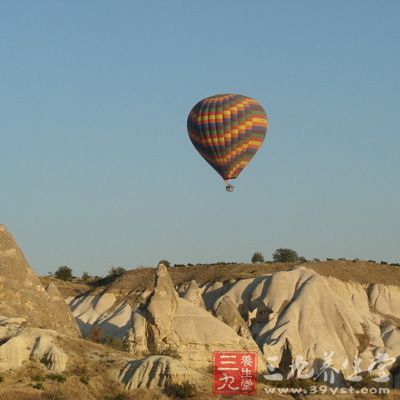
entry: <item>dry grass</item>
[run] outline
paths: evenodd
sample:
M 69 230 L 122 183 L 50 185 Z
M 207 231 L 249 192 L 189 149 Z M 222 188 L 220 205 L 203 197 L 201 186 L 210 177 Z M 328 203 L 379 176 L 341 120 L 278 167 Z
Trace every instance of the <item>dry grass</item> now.
M 39 277 L 41 282 L 44 287 L 51 283 L 54 283 L 64 297 L 75 296 L 86 291 L 91 290 L 91 286 L 84 282 L 79 280 L 71 281 L 65 281 L 49 276 L 45 276 L 43 277 Z
M 249 278 L 284 270 L 290 270 L 300 265 L 295 263 L 269 263 L 265 264 L 239 264 L 217 265 L 199 265 L 188 267 L 174 267 L 168 269 L 175 286 L 194 279 L 200 286 L 209 281 L 226 281 L 232 279 L 236 280 Z M 352 281 L 363 284 L 376 283 L 381 283 L 387 285 L 400 285 L 400 267 L 378 264 L 365 261 L 343 261 L 331 260 L 333 261 L 313 262 L 309 262 L 301 264 L 308 268 L 311 269 L 324 276 L 330 276 L 346 282 Z M 156 270 L 155 268 L 145 268 L 143 269 L 133 269 L 118 278 L 107 287 L 115 292 L 138 291 L 153 288 Z
M 0 383 L 0 400 L 93 400 L 102 399 L 108 396 L 112 400 L 115 393 L 123 393 L 123 386 L 115 380 L 123 366 L 129 361 L 136 357 L 84 339 L 65 336 L 59 336 L 56 340 L 57 345 L 61 347 L 68 355 L 68 369 L 61 375 L 65 376 L 65 381 L 54 379 L 54 375 L 40 364 L 30 361 L 24 363 L 22 367 L 14 371 L 3 371 L 4 382 Z M 39 381 L 41 388 L 36 389 L 32 386 Z
M 44 400 L 42 393 L 38 393 L 32 390 L 27 390 L 29 389 L 23 390 L 24 389 L 18 390 L 6 389 L 1 391 L 0 392 L 0 399 L 3 400 Z
M 198 265 L 187 267 L 172 267 L 168 269 L 175 286 L 194 279 L 200 286 L 211 281 L 226 281 L 232 279 L 236 280 L 250 278 L 279 271 L 292 269 L 302 265 L 317 272 L 322 276 L 333 277 L 345 282 L 355 282 L 363 284 L 377 283 L 400 286 L 400 267 L 380 264 L 365 261 L 331 260 L 332 261 L 310 262 L 301 264 L 295 263 L 238 264 L 214 265 Z M 41 277 L 43 285 L 52 282 L 56 284 L 64 296 L 75 296 L 94 289 L 100 291 L 106 288 L 122 296 L 136 291 L 140 292 L 144 290 L 153 288 L 155 279 L 156 268 L 136 268 L 128 271 L 124 274 L 114 279 L 106 279 L 90 282 L 82 282 L 78 280 L 66 282 L 50 277 Z
M 305 266 L 314 270 L 324 276 L 331 276 L 346 282 L 351 281 L 364 284 L 375 283 L 380 283 L 386 285 L 391 285 L 400 286 L 400 267 L 396 266 L 384 265 L 360 260 L 355 262 L 346 260 L 341 261 L 333 260 L 335 261 L 330 261 L 307 263 Z

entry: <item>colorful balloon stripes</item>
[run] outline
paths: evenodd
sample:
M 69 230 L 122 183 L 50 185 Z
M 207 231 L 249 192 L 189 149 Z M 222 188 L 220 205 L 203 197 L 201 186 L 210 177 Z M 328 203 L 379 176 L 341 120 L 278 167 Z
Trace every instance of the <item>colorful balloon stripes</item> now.
M 189 136 L 194 146 L 206 161 L 226 180 L 236 178 L 246 166 L 264 141 L 268 123 L 266 113 L 261 105 L 255 100 L 245 96 L 234 94 L 219 94 L 202 100 L 195 105 L 189 114 L 187 125 Z

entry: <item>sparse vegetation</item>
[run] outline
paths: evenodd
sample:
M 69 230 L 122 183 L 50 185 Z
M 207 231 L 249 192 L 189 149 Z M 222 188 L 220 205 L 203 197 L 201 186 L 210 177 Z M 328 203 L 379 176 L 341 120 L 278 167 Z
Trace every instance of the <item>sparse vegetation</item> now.
M 61 383 L 66 381 L 66 376 L 61 374 L 56 373 L 52 373 L 47 375 L 47 379 L 51 380 L 52 381 L 60 382 Z
M 389 264 L 385 261 L 381 261 L 380 264 L 382 265 L 386 265 Z
M 168 268 L 170 268 L 171 264 L 168 260 L 162 259 L 164 260 L 159 261 L 158 266 L 159 264 L 163 264 Z
M 41 390 L 44 388 L 43 383 L 41 382 L 36 382 L 36 383 L 31 385 L 34 389 Z
M 297 262 L 299 258 L 297 252 L 291 249 L 287 248 L 278 248 L 273 254 L 273 261 L 276 262 L 288 263 L 291 262 Z
M 184 264 L 174 264 L 174 267 L 179 268 L 186 267 L 186 265 Z
M 80 382 L 86 385 L 88 385 L 90 380 L 89 377 L 89 372 L 86 366 L 78 366 L 74 368 L 72 372 L 73 374 L 79 377 Z
M 88 272 L 83 272 L 81 279 L 85 281 L 91 278 L 91 277 Z
M 162 355 L 171 357 L 175 359 L 181 360 L 181 358 L 182 358 L 177 349 L 170 346 L 162 350 L 159 354 Z
M 117 350 L 122 351 L 128 351 L 129 349 L 128 344 L 123 341 L 123 339 L 112 337 L 104 337 L 97 340 L 97 341 L 103 344 L 105 344 Z
M 37 382 L 43 382 L 45 381 L 45 377 L 42 375 L 38 374 L 31 377 L 31 379 L 32 381 Z
M 44 397 L 41 397 L 41 399 L 43 398 L 47 400 L 67 400 L 70 398 L 66 396 L 66 395 L 61 389 L 57 388 L 53 388 L 53 389 L 44 393 L 43 394 Z
M 172 397 L 173 396 L 177 398 L 184 399 L 194 397 L 196 396 L 196 390 L 195 385 L 192 384 L 187 381 L 186 381 L 181 384 L 172 384 L 172 383 L 167 386 L 165 390 L 165 394 Z
M 62 266 L 58 268 L 54 274 L 54 278 L 55 277 L 58 279 L 65 281 L 71 281 L 73 278 L 72 269 L 67 266 Z
M 108 272 L 108 276 L 111 277 L 117 277 L 123 275 L 126 271 L 126 269 L 122 267 L 112 267 Z
M 362 380 L 358 382 L 350 381 L 346 381 L 347 385 L 357 390 L 359 389 L 366 388 L 375 388 L 379 387 L 380 388 L 389 387 L 390 383 L 386 382 L 377 382 L 373 380 L 373 376 L 365 372 L 360 374 L 362 376 Z
M 280 388 L 286 388 L 288 387 L 298 389 L 308 389 L 313 386 L 319 386 L 320 384 L 319 382 L 312 379 L 301 379 L 293 378 L 288 380 L 286 379 L 276 381 L 270 380 L 272 381 L 266 380 L 263 376 L 263 374 L 259 374 L 257 378 L 258 381 L 268 385 L 269 386 Z
M 252 257 L 251 260 L 252 263 L 264 263 L 265 261 L 263 254 L 260 252 L 255 252 Z

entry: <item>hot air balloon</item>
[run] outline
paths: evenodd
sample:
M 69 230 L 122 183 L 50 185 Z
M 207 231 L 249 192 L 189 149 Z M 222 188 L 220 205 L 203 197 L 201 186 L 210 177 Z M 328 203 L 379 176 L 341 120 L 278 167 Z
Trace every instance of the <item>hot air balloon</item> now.
M 224 180 L 226 184 L 226 190 L 231 192 L 234 188 L 228 181 L 237 178 L 241 171 L 245 168 L 264 141 L 268 123 L 266 113 L 260 103 L 253 99 L 242 95 L 234 94 L 218 94 L 199 101 L 193 108 L 188 116 L 187 127 L 190 139 L 199 153 L 218 173 Z

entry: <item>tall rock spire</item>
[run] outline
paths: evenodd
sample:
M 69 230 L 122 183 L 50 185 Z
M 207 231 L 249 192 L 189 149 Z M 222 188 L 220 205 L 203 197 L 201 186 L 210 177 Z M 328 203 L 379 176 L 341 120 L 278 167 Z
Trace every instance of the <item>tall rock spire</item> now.
M 0 315 L 8 317 L 20 317 L 26 319 L 27 323 L 32 326 L 57 330 L 75 336 L 79 335 L 76 324 L 69 308 L 62 297 L 53 290 L 49 293 L 45 290 L 40 281 L 29 265 L 23 253 L 16 243 L 13 237 L 7 230 L 5 226 L 0 224 Z

